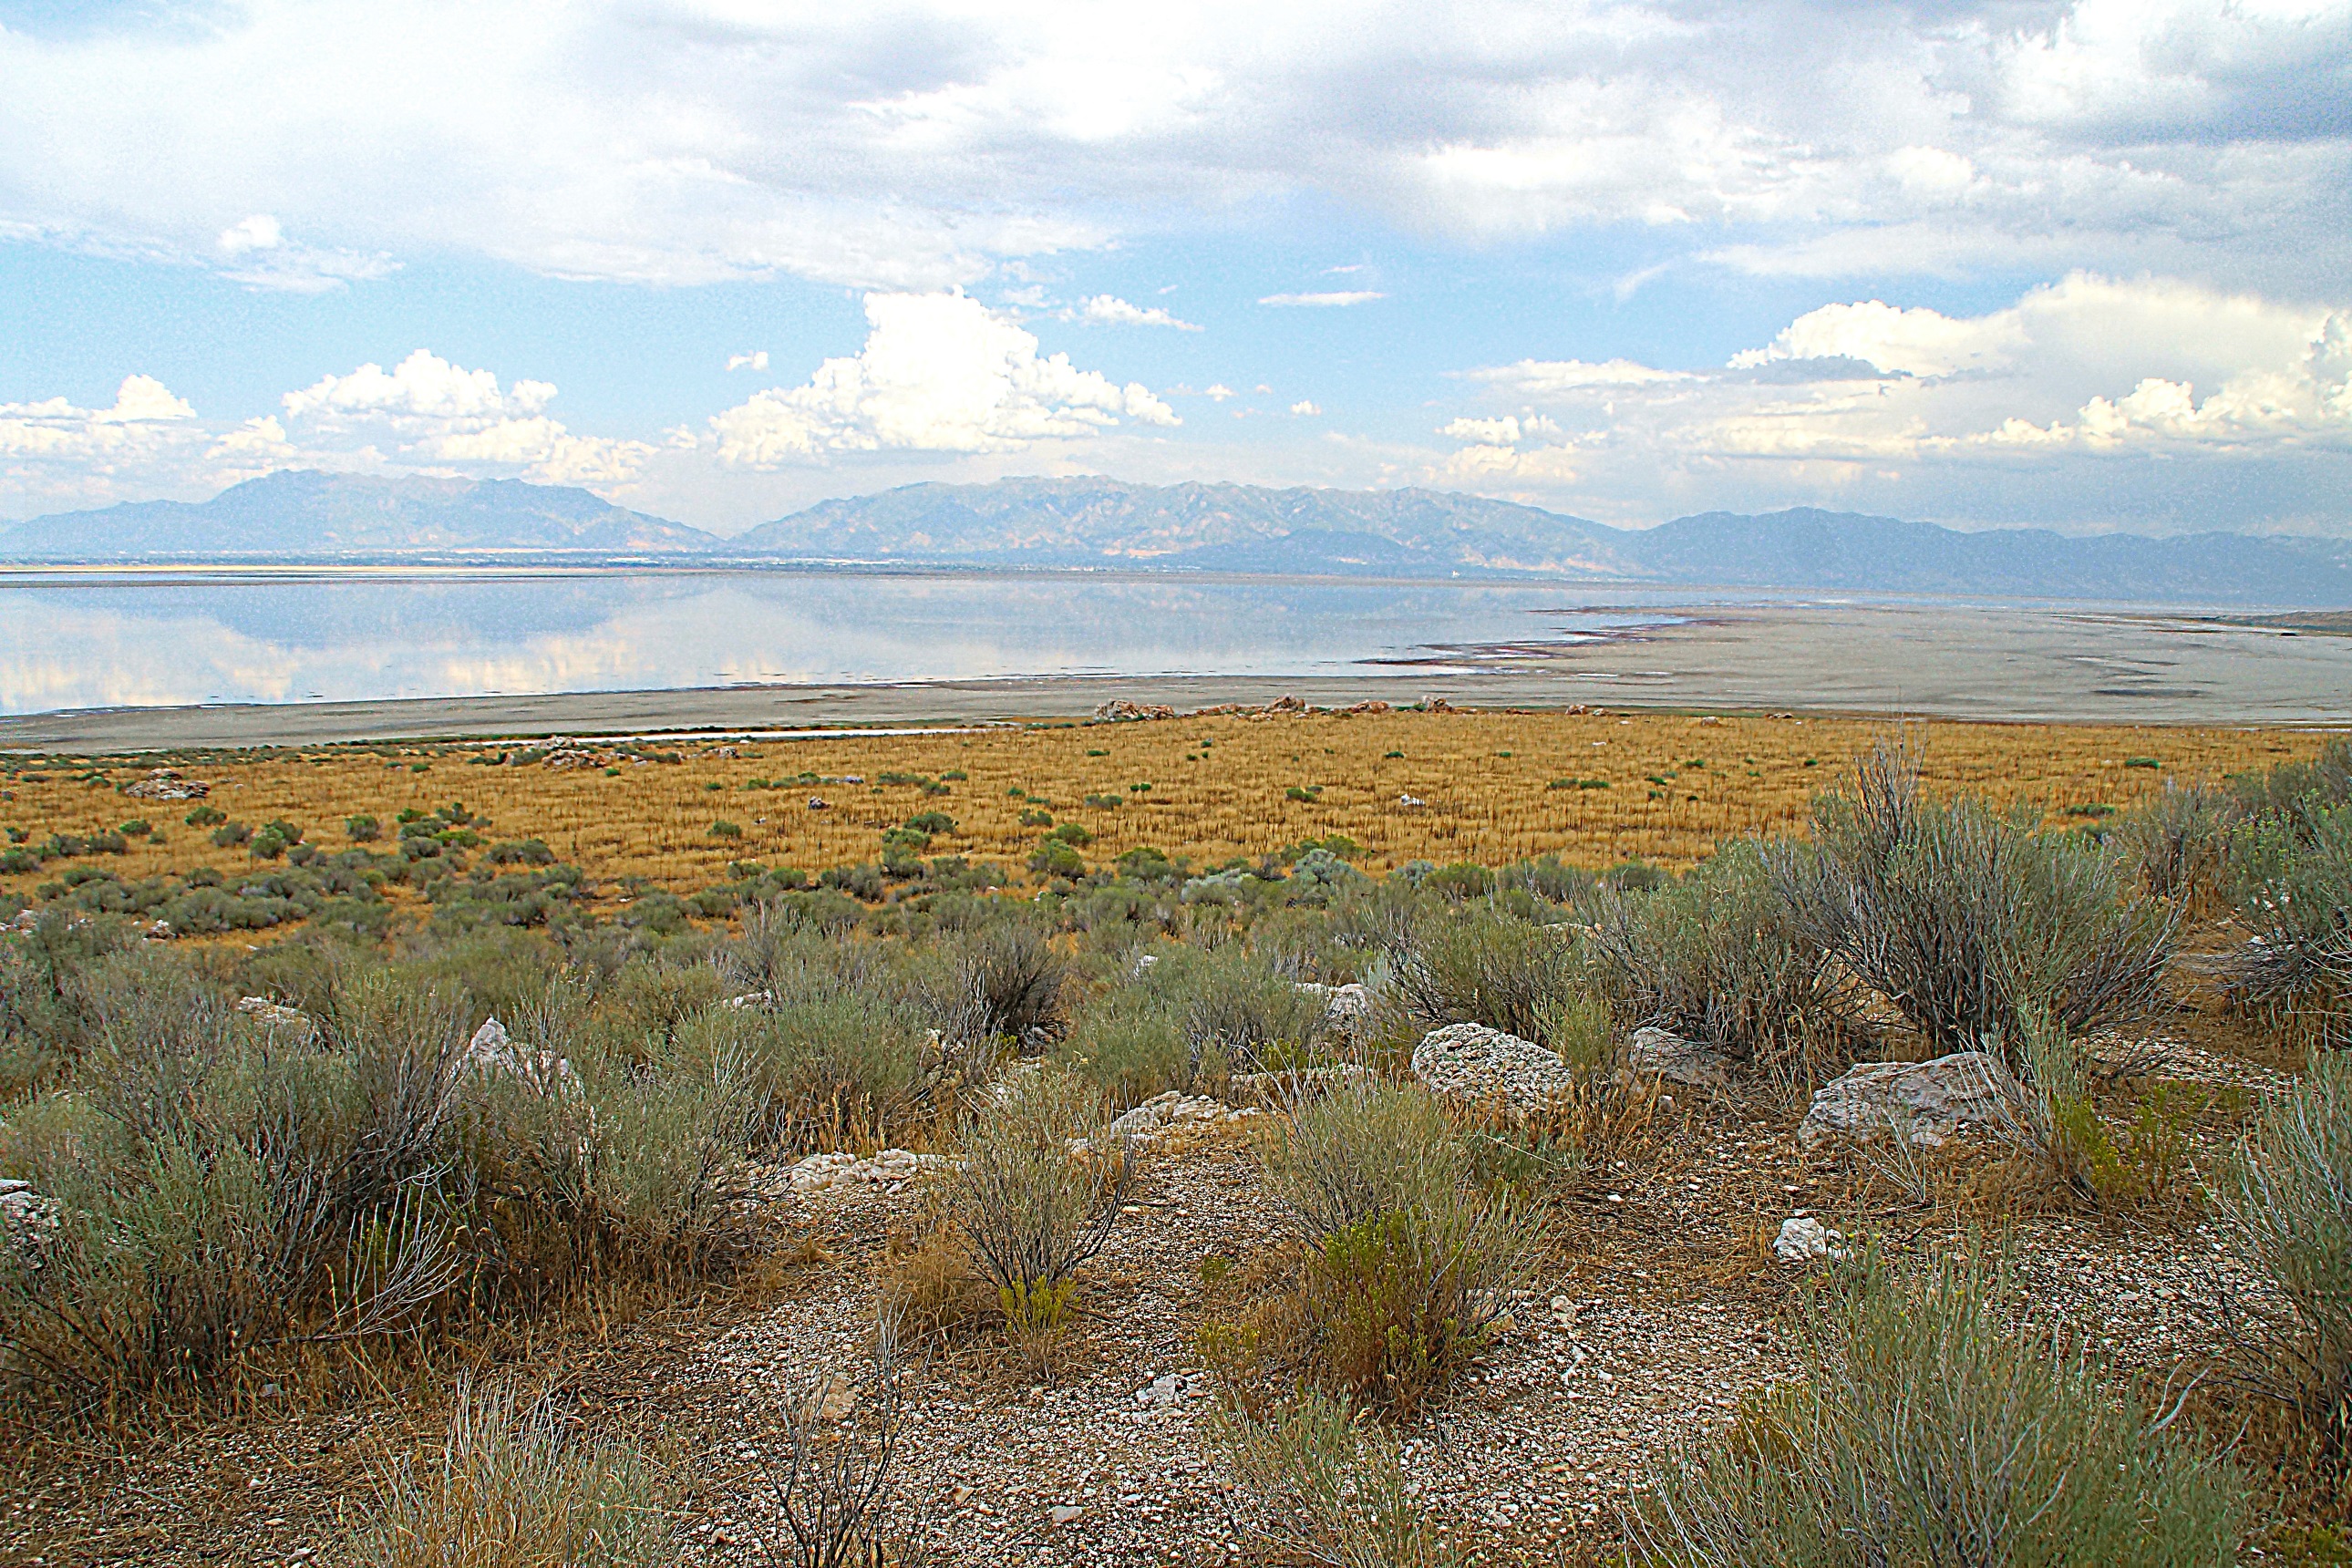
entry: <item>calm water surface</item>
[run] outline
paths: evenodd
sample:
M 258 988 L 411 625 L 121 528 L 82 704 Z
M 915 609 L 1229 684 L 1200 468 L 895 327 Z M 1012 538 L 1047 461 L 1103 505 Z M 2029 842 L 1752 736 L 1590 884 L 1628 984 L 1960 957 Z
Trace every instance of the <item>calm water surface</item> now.
M 362 700 L 791 683 L 873 682 L 1097 674 L 1334 675 L 1396 660 L 1455 665 L 1444 649 L 1510 641 L 1574 642 L 1665 618 L 1636 595 L 1548 585 L 1356 584 L 1290 581 L 764 573 L 456 574 L 0 574 L 0 712 L 30 713 L 69 708 Z
M 0 572 L 0 715 L 86 709 L 667 689 L 757 684 L 831 685 L 1101 675 L 1326 677 L 1584 669 L 1579 679 L 1655 686 L 1655 700 L 1902 708 L 1924 697 L 1939 710 L 2000 716 L 2042 690 L 2032 712 L 2224 721 L 2239 716 L 2306 720 L 2343 711 L 2352 683 L 2352 638 L 2290 640 L 2221 628 L 2187 637 L 2178 609 L 2120 616 L 2091 606 L 1549 584 L 1444 584 L 1091 574 L 301 570 L 288 572 Z M 1626 644 L 1622 634 L 1679 623 L 1706 637 Z M 1774 606 L 1761 632 L 1731 606 Z

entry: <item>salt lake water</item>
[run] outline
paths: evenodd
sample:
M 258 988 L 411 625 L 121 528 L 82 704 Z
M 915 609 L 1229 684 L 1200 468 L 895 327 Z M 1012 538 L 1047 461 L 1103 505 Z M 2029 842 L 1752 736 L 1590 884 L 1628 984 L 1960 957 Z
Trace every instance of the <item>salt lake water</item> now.
M 295 704 L 750 687 L 894 686 L 926 682 L 1206 676 L 1314 679 L 1324 692 L 1354 678 L 1474 678 L 1483 701 L 1643 701 L 1675 706 L 1813 706 L 1987 718 L 2094 718 L 2124 722 L 2335 722 L 2352 716 L 2352 639 L 2201 621 L 2177 606 L 2091 605 L 1553 583 L 1402 582 L 1124 574 L 732 570 L 330 569 L 0 571 L 0 715 L 224 704 Z

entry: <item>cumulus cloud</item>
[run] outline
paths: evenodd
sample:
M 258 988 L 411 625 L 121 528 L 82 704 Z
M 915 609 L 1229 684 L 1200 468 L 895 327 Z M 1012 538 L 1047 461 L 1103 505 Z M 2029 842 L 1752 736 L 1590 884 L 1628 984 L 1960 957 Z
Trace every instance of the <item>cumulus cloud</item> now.
M 1517 409 L 1461 415 L 1439 432 L 1462 445 L 1437 467 L 1458 482 L 1528 490 L 1621 515 L 1658 515 L 1665 497 L 1746 508 L 1792 501 L 1853 502 L 1865 497 L 1893 510 L 1978 521 L 2114 521 L 2171 514 L 2166 488 L 2207 483 L 2217 493 L 2234 464 L 2236 500 L 2203 520 L 2216 527 L 2310 519 L 2314 489 L 2352 476 L 2352 309 L 2296 305 L 2171 280 L 2121 280 L 2078 273 L 1977 317 L 1860 300 L 1816 309 L 1716 372 L 1532 361 L 1474 371 L 1468 377 Z M 2099 461 L 2153 453 L 2174 460 L 2170 467 Z
M 726 363 L 727 370 L 730 372 L 744 369 L 763 372 L 769 368 L 770 357 L 767 351 L 761 350 L 744 353 L 730 355 Z
M 413 464 L 478 466 L 557 484 L 622 484 L 632 479 L 655 448 L 642 441 L 577 436 L 543 412 L 558 393 L 554 384 L 520 378 L 503 387 L 491 370 L 467 370 L 420 348 L 389 372 L 373 362 L 284 395 L 281 405 L 305 442 L 335 449 L 360 440 L 389 439 L 398 458 Z
M 1291 405 L 1289 410 L 1292 415 L 1307 417 L 1318 416 L 1323 412 L 1319 406 L 1310 400 L 1301 400 Z
M 1974 0 L 1878 8 L 1820 0 L 1766 6 L 1312 0 L 1275 12 L 1221 0 L 1157 13 L 1148 28 L 1077 25 L 1052 5 L 748 6 L 698 0 L 597 0 L 551 10 L 513 0 L 387 7 L 354 0 L 254 0 L 189 26 L 170 8 L 122 7 L 70 26 L 14 25 L 0 37 L 0 219 L 52 242 L 160 249 L 270 278 L 328 282 L 387 254 L 479 254 L 562 275 L 684 282 L 785 272 L 870 288 L 931 289 L 978 279 L 1003 261 L 1109 244 L 1190 212 L 1209 225 L 1297 198 L 1344 205 L 1418 232 L 1481 238 L 1626 224 L 1675 232 L 1725 266 L 1822 273 L 2034 264 L 2192 271 L 2234 282 L 2341 277 L 2348 256 L 2339 194 L 2352 167 L 2352 6 L 2340 0 Z M 218 241 L 267 215 L 280 238 L 230 253 Z
M 1066 353 L 1041 356 L 1035 336 L 959 290 L 919 294 L 869 293 L 864 300 L 869 335 L 857 355 L 826 359 L 803 386 L 766 390 L 710 420 L 711 439 L 722 464 L 759 468 L 824 460 L 833 454 L 895 449 L 948 453 L 1016 451 L 1039 442 L 1088 437 L 1124 420 L 1169 427 L 1181 423 L 1168 405 L 1139 383 L 1118 384 L 1097 373 L 1075 368 Z

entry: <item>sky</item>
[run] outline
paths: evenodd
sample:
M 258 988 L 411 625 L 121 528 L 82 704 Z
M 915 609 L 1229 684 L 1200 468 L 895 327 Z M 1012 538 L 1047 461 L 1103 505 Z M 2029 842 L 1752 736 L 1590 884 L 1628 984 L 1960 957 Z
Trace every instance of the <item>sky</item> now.
M 455 474 L 583 486 L 620 504 L 729 533 L 836 495 L 1027 474 L 1472 491 L 1632 527 L 1702 510 L 1818 506 L 1976 527 L 2352 533 L 2352 0 L 1920 0 L 1191 5 L 350 0 L 0 0 L 0 519 L 216 490 L 279 468 Z

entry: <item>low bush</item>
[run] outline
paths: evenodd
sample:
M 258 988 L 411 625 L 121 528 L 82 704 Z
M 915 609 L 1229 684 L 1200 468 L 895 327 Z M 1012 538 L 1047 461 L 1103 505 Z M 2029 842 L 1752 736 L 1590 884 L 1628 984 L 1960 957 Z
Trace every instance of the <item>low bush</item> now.
M 2352 1058 L 2330 1053 L 2313 1057 L 2300 1083 L 2265 1108 L 2217 1185 L 2215 1209 L 2219 1230 L 2231 1257 L 2264 1289 L 2224 1292 L 2231 1310 L 2227 1323 L 2238 1353 L 2233 1375 L 2296 1413 L 2322 1460 L 2340 1463 L 2352 1456 Z
M 364 1523 L 347 1544 L 350 1560 L 392 1568 L 653 1568 L 678 1561 L 673 1498 L 656 1467 L 636 1449 L 617 1442 L 588 1442 L 572 1436 L 564 1415 L 549 1398 L 520 1403 L 510 1387 L 487 1393 L 466 1382 L 458 1389 L 438 1465 L 422 1468 L 406 1458 L 376 1474 Z
M 1392 966 L 1393 990 L 1414 1034 L 1455 1023 L 1477 1023 L 1529 1039 L 1546 1039 L 1563 1005 L 1580 993 L 1578 958 L 1564 929 L 1475 907 L 1423 920 L 1411 929 Z
M 2149 797 L 2116 829 L 2111 839 L 2135 868 L 2143 885 L 2154 895 L 2202 907 L 2221 896 L 2228 837 L 2235 812 L 2229 794 L 2208 784 L 2168 780 L 2160 793 Z
M 2246 1518 L 2239 1483 L 2228 1466 L 2197 1453 L 2166 1416 L 2143 1415 L 2140 1389 L 2109 1385 L 2096 1363 L 2062 1342 L 2010 1325 L 2009 1283 L 1998 1268 L 1962 1256 L 1902 1269 L 1872 1254 L 1814 1298 L 1798 1318 L 1805 1376 L 1752 1395 L 1729 1430 L 1684 1447 L 1667 1458 L 1628 1519 L 1638 1561 L 1700 1568 L 1835 1568 L 1869 1563 L 2138 1564 L 2155 1568 L 2214 1568 L 2235 1561 Z
M 1941 1049 L 1972 1049 L 1989 1039 L 2015 1040 L 2022 1013 L 2030 1008 L 2073 1036 L 2086 1033 L 2154 1007 L 2174 945 L 2179 914 L 2127 887 L 2117 862 L 2097 845 L 2074 836 L 2038 834 L 1970 799 L 1945 805 L 1925 797 L 1915 759 L 1889 745 L 1860 763 L 1853 793 L 1826 794 L 1816 805 L 1811 844 L 1775 846 L 1770 866 L 1801 937 L 1832 954 Z
M 1818 1047 L 1838 1057 L 1862 1028 L 1849 983 L 1832 967 L 1828 953 L 1801 930 L 1773 882 L 1762 848 L 1749 840 L 1725 847 L 1683 879 L 1641 893 L 1604 888 L 1596 894 L 1590 949 L 1634 1021 L 1706 1043 L 1738 1060 L 1775 1061 Z
M 1507 1194 L 1487 1197 L 1468 1186 L 1470 1160 L 1433 1100 L 1417 1089 L 1349 1086 L 1298 1108 L 1259 1144 L 1269 1184 L 1291 1208 L 1304 1235 L 1284 1286 L 1234 1321 L 1204 1326 L 1199 1344 L 1235 1404 L 1262 1408 L 1268 1374 L 1305 1381 L 1328 1394 L 1409 1418 L 1483 1355 L 1507 1294 L 1526 1275 L 1531 1248 L 1528 1218 Z
M 994 1289 L 1009 1337 L 1037 1370 L 1045 1370 L 1071 1317 L 1079 1270 L 1105 1247 L 1130 1178 L 1125 1152 L 1103 1143 L 1101 1105 L 1090 1084 L 1049 1068 L 1011 1081 L 1008 1093 L 967 1121 L 957 1138 L 958 1168 L 948 1184 L 944 1213 L 978 1273 Z
M 2312 807 L 2294 816 L 2265 816 L 2242 824 L 2230 837 L 2229 889 L 2240 920 L 2252 930 L 2251 941 L 2205 962 L 2232 1003 L 2326 1049 L 2352 1042 L 2352 807 Z
M 1262 1511 L 1247 1527 L 1263 1543 L 1286 1559 L 1346 1568 L 1455 1568 L 1468 1560 L 1461 1551 L 1446 1544 L 1429 1521 L 1427 1509 L 1405 1476 L 1396 1436 L 1379 1424 L 1360 1421 L 1351 1405 L 1308 1389 L 1289 1403 L 1257 1412 L 1237 1407 L 1223 1412 L 1217 1429 L 1243 1486 L 1255 1496 Z

